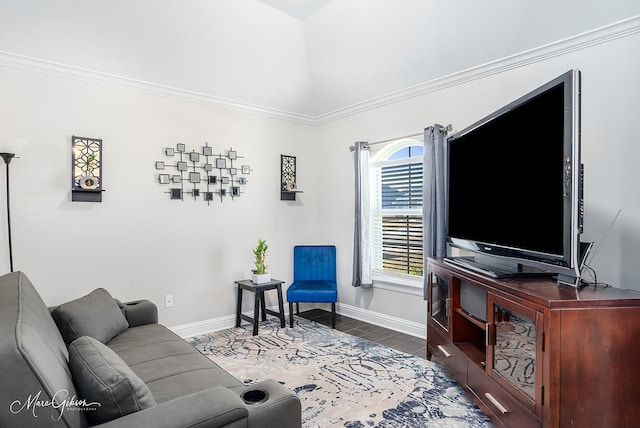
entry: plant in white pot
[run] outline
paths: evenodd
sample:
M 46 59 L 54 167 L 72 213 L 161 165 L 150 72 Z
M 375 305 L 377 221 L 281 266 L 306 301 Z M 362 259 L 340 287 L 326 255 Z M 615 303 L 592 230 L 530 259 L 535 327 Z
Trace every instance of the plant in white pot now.
M 98 178 L 93 175 L 93 171 L 97 166 L 97 158 L 95 154 L 92 154 L 87 157 L 86 162 L 86 175 L 80 178 L 79 183 L 80 187 L 84 189 L 95 189 L 99 186 L 99 182 Z
M 253 271 L 252 278 L 252 282 L 256 284 L 261 284 L 269 282 L 271 279 L 270 275 L 267 271 L 267 267 L 265 263 L 267 250 L 268 250 L 268 245 L 265 240 L 259 239 L 256 247 L 253 251 L 255 257 L 254 262 L 255 269 Z

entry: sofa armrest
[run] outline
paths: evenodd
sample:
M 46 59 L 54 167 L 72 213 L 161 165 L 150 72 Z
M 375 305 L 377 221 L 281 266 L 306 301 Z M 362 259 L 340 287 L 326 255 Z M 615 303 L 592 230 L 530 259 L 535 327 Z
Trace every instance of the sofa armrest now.
M 138 300 L 124 303 L 117 301 L 130 327 L 134 327 L 147 324 L 154 324 L 158 323 L 158 313 L 156 305 L 152 302 L 148 300 Z
M 167 428 L 194 427 L 203 428 L 222 427 L 243 419 L 247 418 L 249 413 L 243 401 L 237 394 L 225 387 L 215 387 L 181 397 L 138 412 L 130 414 L 97 426 L 101 428 L 128 428 L 132 427 Z M 239 425 L 246 426 L 246 422 Z
M 247 404 L 249 411 L 249 428 L 301 428 L 302 422 L 302 416 L 301 403 L 299 397 L 293 392 L 278 382 L 272 379 L 268 379 L 245 387 L 245 391 L 257 390 L 267 392 L 268 398 L 266 401 L 255 404 Z

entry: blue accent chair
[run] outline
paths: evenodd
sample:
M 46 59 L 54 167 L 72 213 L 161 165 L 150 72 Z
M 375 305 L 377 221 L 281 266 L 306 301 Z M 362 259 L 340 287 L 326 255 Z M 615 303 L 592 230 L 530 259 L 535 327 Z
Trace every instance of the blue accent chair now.
M 299 314 L 299 303 L 331 303 L 332 319 L 332 328 L 335 328 L 336 312 L 335 308 L 337 300 L 336 263 L 336 247 L 331 245 L 294 246 L 294 281 L 288 288 L 286 294 L 289 305 L 290 327 L 293 327 L 293 303 L 296 303 L 296 313 Z

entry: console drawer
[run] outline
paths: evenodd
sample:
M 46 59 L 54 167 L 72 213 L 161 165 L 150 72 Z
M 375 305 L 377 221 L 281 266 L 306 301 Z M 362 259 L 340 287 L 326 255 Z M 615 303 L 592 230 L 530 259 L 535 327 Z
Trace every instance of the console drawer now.
M 429 324 L 427 331 L 427 344 L 433 358 L 446 368 L 451 377 L 464 387 L 467 381 L 467 358 L 462 352 L 435 328 Z
M 473 364 L 469 364 L 468 371 L 468 386 L 473 394 L 482 401 L 486 408 L 493 414 L 494 418 L 501 422 L 507 427 L 529 428 L 530 427 L 541 427 L 542 424 L 533 413 L 524 407 L 499 385 L 488 376 L 482 368 Z

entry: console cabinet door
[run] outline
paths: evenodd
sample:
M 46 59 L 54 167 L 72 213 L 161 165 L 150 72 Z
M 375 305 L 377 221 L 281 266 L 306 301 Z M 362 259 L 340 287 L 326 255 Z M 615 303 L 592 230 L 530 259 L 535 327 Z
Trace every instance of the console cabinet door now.
M 542 417 L 542 389 L 543 314 L 523 305 L 496 295 L 489 292 L 488 300 L 489 306 L 488 323 L 487 372 L 491 378 L 512 394 L 521 403 L 538 417 Z
M 451 291 L 452 279 L 450 275 L 445 272 L 442 272 L 436 269 L 429 272 L 428 305 L 428 310 L 429 324 L 431 324 L 443 334 L 448 335 L 451 327 Z

